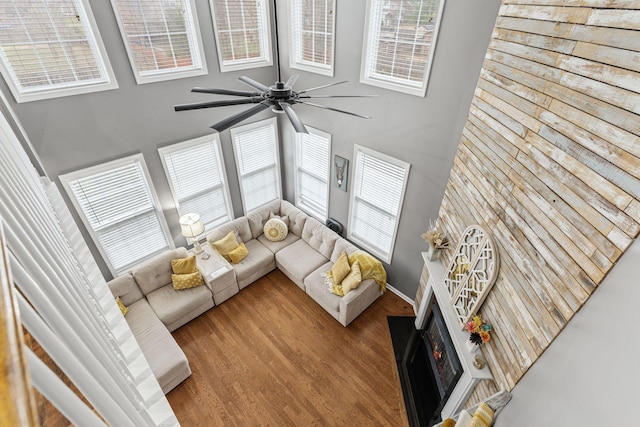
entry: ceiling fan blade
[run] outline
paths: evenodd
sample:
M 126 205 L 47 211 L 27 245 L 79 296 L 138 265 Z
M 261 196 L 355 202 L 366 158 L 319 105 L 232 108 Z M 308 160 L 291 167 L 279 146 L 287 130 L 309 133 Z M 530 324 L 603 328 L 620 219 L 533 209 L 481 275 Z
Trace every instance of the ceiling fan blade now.
M 257 103 L 262 101 L 262 98 L 255 97 L 257 98 L 253 98 L 230 100 L 225 100 L 195 103 L 175 105 L 174 107 L 175 111 L 182 111 L 199 109 L 228 106 L 246 104 Z
M 196 87 L 191 90 L 191 92 L 202 93 L 217 94 L 224 95 L 237 96 L 248 97 L 259 96 L 262 94 L 258 92 L 241 91 L 211 88 Z
M 300 91 L 299 94 L 307 93 L 308 92 L 325 88 L 341 84 L 348 82 L 346 81 L 339 81 L 341 82 L 337 82 L 325 85 L 312 88 Z
M 291 88 L 293 87 L 299 76 L 300 75 L 292 75 L 287 81 L 285 85 Z
M 320 98 L 349 98 L 370 97 L 378 97 L 378 95 L 316 95 L 314 96 L 300 96 L 299 98 L 305 99 Z
M 303 101 L 299 101 L 297 102 L 306 105 L 312 106 L 342 113 L 362 118 L 366 119 L 370 119 L 373 117 L 361 115 L 356 113 L 349 112 L 347 111 L 321 105 L 313 103 Z
M 297 133 L 303 133 L 308 134 L 308 131 L 293 109 L 291 105 L 284 102 L 278 103 L 278 104 L 286 114 L 294 128 Z
M 209 127 L 217 131 L 221 132 L 236 124 L 241 122 L 263 110 L 269 107 L 271 105 L 266 102 L 261 102 L 261 103 L 249 109 L 229 117 Z
M 263 92 L 267 92 L 269 91 L 269 87 L 262 84 L 250 78 L 245 76 L 242 76 L 237 79 L 248 85 Z

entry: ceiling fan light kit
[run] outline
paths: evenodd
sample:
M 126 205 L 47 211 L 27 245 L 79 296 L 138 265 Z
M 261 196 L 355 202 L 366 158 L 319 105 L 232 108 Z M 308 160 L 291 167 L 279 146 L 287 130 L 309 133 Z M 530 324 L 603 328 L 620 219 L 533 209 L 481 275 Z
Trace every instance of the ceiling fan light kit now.
M 298 77 L 297 75 L 291 76 L 286 83 L 281 82 L 280 60 L 279 55 L 276 4 L 274 0 L 273 5 L 278 80 L 273 86 L 267 86 L 248 77 L 242 76 L 237 79 L 257 91 L 245 91 L 225 89 L 194 87 L 191 92 L 233 96 L 240 98 L 233 99 L 174 105 L 175 111 L 181 111 L 248 104 L 257 104 L 252 107 L 218 122 L 210 127 L 216 131 L 221 132 L 237 124 L 270 107 L 275 113 L 284 113 L 288 118 L 297 133 L 309 133 L 292 106 L 296 104 L 301 104 L 342 113 L 370 120 L 371 117 L 306 101 L 308 99 L 325 98 L 374 97 L 378 95 L 323 95 L 311 96 L 306 93 L 345 83 L 347 81 L 341 81 L 303 90 L 298 92 L 292 89 Z

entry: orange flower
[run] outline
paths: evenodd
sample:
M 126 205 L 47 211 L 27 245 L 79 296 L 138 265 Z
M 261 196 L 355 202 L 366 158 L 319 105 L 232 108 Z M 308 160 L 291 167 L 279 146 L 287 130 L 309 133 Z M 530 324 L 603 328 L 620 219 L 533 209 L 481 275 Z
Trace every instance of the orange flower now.
M 483 343 L 485 343 L 489 341 L 491 337 L 490 338 L 490 334 L 486 331 L 483 331 L 479 332 L 479 333 Z

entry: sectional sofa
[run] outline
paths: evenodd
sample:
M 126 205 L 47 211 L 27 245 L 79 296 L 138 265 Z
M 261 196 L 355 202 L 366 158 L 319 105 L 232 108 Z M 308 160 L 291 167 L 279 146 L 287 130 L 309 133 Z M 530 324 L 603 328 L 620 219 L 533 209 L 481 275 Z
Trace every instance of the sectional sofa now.
M 207 235 L 208 243 L 214 243 L 232 231 L 248 250 L 248 255 L 237 264 L 230 263 L 208 245 L 206 250 L 210 255 L 209 259 L 196 258 L 206 286 L 175 291 L 171 279 L 171 260 L 190 256 L 185 248 L 168 250 L 130 272 L 109 282 L 110 291 L 129 309 L 125 317 L 165 395 L 192 374 L 186 357 L 170 333 L 216 305 L 220 304 L 277 267 L 325 310 L 346 327 L 381 295 L 386 283 L 379 284 L 372 278 L 364 279 L 358 287 L 341 297 L 329 291 L 323 274 L 331 269 L 343 251 L 351 256 L 358 248 L 287 201 L 276 200 L 244 216 L 218 227 Z M 265 224 L 274 214 L 289 219 L 288 234 L 283 240 L 275 242 L 266 238 L 263 231 Z
M 260 208 L 219 227 L 207 235 L 207 241 L 212 244 L 221 239 L 231 231 L 235 232 L 239 240 L 244 243 L 250 254 L 238 264 L 229 265 L 234 269 L 239 289 L 242 289 L 276 268 L 280 270 L 326 311 L 346 327 L 381 295 L 381 286 L 372 279 L 364 279 L 359 286 L 342 297 L 334 294 L 328 290 L 323 273 L 328 272 L 344 250 L 348 256 L 359 249 L 318 221 L 284 200 L 275 200 Z M 287 237 L 283 240 L 274 242 L 267 239 L 263 231 L 266 222 L 274 215 L 288 218 L 289 223 Z

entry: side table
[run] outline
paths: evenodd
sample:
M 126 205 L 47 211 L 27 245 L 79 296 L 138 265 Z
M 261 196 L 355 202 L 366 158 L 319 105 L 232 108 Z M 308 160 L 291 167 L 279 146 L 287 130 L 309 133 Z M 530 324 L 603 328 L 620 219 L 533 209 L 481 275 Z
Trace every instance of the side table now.
M 208 244 L 203 244 L 202 249 L 209 255 L 209 259 L 203 259 L 201 254 L 196 255 L 197 264 L 203 275 L 205 282 L 212 292 L 215 305 L 219 305 L 240 291 L 237 282 L 234 270 L 230 263 L 226 260 Z M 191 249 L 190 254 L 195 253 Z

